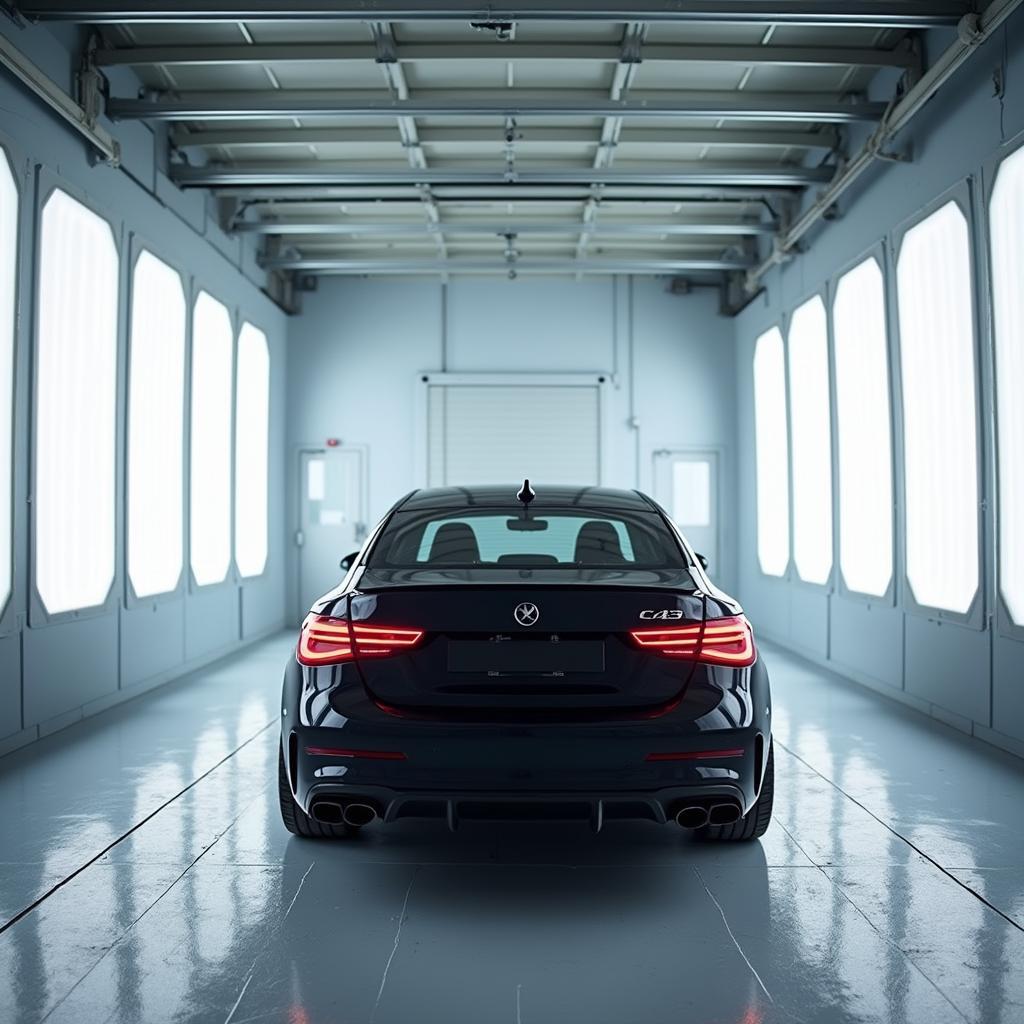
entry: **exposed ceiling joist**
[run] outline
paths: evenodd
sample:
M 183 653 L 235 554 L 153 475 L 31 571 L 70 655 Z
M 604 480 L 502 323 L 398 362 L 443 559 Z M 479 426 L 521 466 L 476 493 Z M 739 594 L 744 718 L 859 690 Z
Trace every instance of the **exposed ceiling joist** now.
M 181 22 L 295 20 L 363 21 L 371 18 L 394 21 L 475 21 L 485 16 L 490 21 L 556 21 L 575 20 L 765 24 L 794 24 L 812 26 L 853 26 L 919 28 L 954 24 L 972 8 L 969 3 L 950 0 L 672 0 L 651 0 L 635 3 L 607 0 L 518 0 L 514 7 L 481 6 L 478 0 L 405 0 L 391 5 L 383 2 L 368 4 L 363 0 L 303 0 L 290 4 L 277 0 L 181 0 L 173 4 L 146 3 L 141 0 L 20 0 L 19 8 L 29 18 L 86 22 Z
M 612 200 L 627 202 L 758 202 L 791 197 L 793 190 L 779 187 L 677 185 L 673 186 L 607 185 L 596 188 L 584 183 L 565 185 L 503 184 L 497 185 L 462 184 L 449 186 L 439 185 L 431 189 L 436 200 L 445 202 L 558 203 L 585 201 L 598 192 L 603 201 Z M 415 185 L 376 185 L 365 183 L 356 185 L 295 185 L 219 186 L 214 191 L 218 196 L 234 198 L 246 202 L 320 202 L 337 200 L 346 202 L 419 201 L 419 191 Z
M 846 123 L 879 121 L 886 108 L 883 103 L 847 100 L 810 93 L 760 93 L 740 91 L 681 91 L 633 92 L 628 99 L 616 101 L 598 92 L 574 90 L 550 90 L 539 93 L 516 90 L 422 90 L 415 99 L 397 100 L 385 93 L 362 90 L 282 90 L 278 91 L 223 91 L 162 96 L 150 99 L 111 98 L 107 104 L 107 115 L 116 120 L 180 121 L 185 120 L 237 120 L 288 117 L 330 116 L 357 117 L 491 116 L 618 117 L 637 119 L 680 117 L 717 120 L 724 118 L 764 122 Z
M 172 144 L 178 148 L 267 147 L 395 144 L 398 137 L 392 128 L 362 127 L 346 128 L 215 129 L 200 131 L 175 126 L 171 133 Z M 709 127 L 696 129 L 623 127 L 618 140 L 620 145 L 688 146 L 718 145 L 747 148 L 785 148 L 833 150 L 840 144 L 837 131 L 829 129 L 806 131 L 728 129 Z M 517 126 L 515 148 L 592 145 L 598 144 L 593 128 Z M 475 146 L 501 143 L 498 129 L 446 127 L 418 127 L 419 140 L 422 145 Z
M 95 50 L 92 56 L 96 66 L 181 66 L 366 62 L 379 61 L 378 49 L 370 44 L 318 43 L 193 45 L 145 46 Z M 902 45 L 892 49 L 861 47 L 798 47 L 747 45 L 644 45 L 642 63 L 735 64 L 746 66 L 792 66 L 815 67 L 850 66 L 911 68 L 917 66 L 920 60 L 910 48 Z M 559 43 L 490 43 L 395 44 L 393 57 L 397 63 L 523 60 L 538 61 L 594 61 L 614 63 L 621 59 L 621 48 L 616 44 Z
M 516 273 L 556 274 L 561 275 L 584 274 L 623 274 L 658 275 L 694 272 L 732 272 L 745 270 L 751 266 L 750 260 L 720 258 L 634 259 L 594 259 L 578 260 L 558 258 L 521 258 L 511 269 L 505 260 L 472 258 L 439 260 L 431 258 L 397 260 L 388 258 L 378 259 L 274 257 L 261 262 L 265 269 L 285 270 L 315 274 L 379 275 L 384 274 L 499 274 L 514 269 Z
M 397 142 L 393 128 L 232 128 L 195 131 L 176 126 L 171 133 L 171 144 L 183 151 L 190 147 L 205 148 L 260 146 L 377 145 Z M 706 128 L 624 128 L 618 139 L 619 145 L 725 145 L 757 149 L 782 147 L 793 150 L 835 150 L 840 140 L 836 130 L 793 131 L 717 128 L 710 126 Z M 518 127 L 516 137 L 516 147 L 567 145 L 597 145 L 597 139 L 593 128 L 544 128 Z M 475 146 L 500 143 L 499 132 L 492 128 L 443 128 L 419 128 L 420 141 L 422 145 Z
M 280 236 L 284 237 L 372 235 L 403 236 L 432 235 L 438 233 L 454 235 L 484 236 L 565 234 L 580 230 L 580 220 L 553 219 L 546 221 L 520 221 L 510 218 L 504 221 L 440 221 L 435 224 L 397 220 L 389 222 L 340 221 L 327 219 L 307 220 L 266 220 L 236 223 L 232 228 L 236 233 Z M 743 237 L 769 235 L 777 228 L 770 222 L 740 221 L 693 221 L 685 223 L 662 222 L 612 221 L 604 219 L 595 226 L 594 233 L 600 236 Z
M 386 167 L 358 167 L 349 162 L 312 161 L 303 163 L 278 161 L 264 164 L 180 166 L 173 169 L 172 178 L 181 187 L 205 187 L 229 185 L 333 185 L 378 183 L 382 185 L 539 184 L 585 183 L 589 185 L 753 185 L 796 187 L 828 182 L 834 174 L 834 168 L 776 164 L 760 165 L 742 163 L 716 164 L 699 161 L 673 164 L 662 168 L 647 165 L 635 170 L 621 165 L 617 168 L 567 167 L 541 170 L 517 169 L 512 178 L 503 170 L 472 168 L 397 169 Z

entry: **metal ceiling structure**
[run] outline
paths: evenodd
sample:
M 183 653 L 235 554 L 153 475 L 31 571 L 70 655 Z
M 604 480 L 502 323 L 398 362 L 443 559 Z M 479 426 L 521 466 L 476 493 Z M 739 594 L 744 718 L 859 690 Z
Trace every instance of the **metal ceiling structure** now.
M 104 110 L 115 122 L 144 121 L 169 135 L 173 179 L 183 188 L 208 190 L 220 199 L 229 230 L 258 236 L 268 270 L 306 274 L 662 274 L 757 287 L 761 276 L 807 233 L 807 191 L 846 189 L 850 167 L 874 162 L 907 96 L 923 104 L 943 80 L 933 68 L 959 65 L 957 53 L 923 67 L 921 32 L 956 25 L 965 56 L 1014 2 L 995 0 L 979 19 L 967 2 L 910 0 L 668 0 L 628 3 L 605 0 L 527 0 L 507 9 L 462 2 L 325 0 L 286 3 L 191 0 L 164 6 L 133 0 L 20 0 L 23 18 L 92 24 L 87 67 L 110 80 Z

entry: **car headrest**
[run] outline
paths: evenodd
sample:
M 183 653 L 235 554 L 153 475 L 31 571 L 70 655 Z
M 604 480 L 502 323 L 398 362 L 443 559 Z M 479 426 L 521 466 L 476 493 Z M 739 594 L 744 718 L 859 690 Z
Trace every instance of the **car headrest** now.
M 593 520 L 583 524 L 578 533 L 575 548 L 575 562 L 586 564 L 604 564 L 625 562 L 616 530 L 609 522 Z
M 480 553 L 475 533 L 467 523 L 452 522 L 443 524 L 436 532 L 431 545 L 429 557 L 430 562 L 469 564 L 480 562 Z

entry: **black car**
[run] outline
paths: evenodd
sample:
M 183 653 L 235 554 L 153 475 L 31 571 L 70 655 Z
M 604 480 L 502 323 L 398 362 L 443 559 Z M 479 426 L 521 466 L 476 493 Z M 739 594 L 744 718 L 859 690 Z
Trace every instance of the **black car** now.
M 284 677 L 279 775 L 280 810 L 287 830 L 302 836 L 343 837 L 375 820 L 442 816 L 454 830 L 460 819 L 505 817 L 531 819 L 584 818 L 597 830 L 609 819 L 638 818 L 677 823 L 705 838 L 748 841 L 765 833 L 772 813 L 773 769 L 768 675 L 740 606 L 710 582 L 698 556 L 659 506 L 641 492 L 601 488 L 529 487 L 514 486 L 428 489 L 411 492 L 386 513 L 358 554 L 342 563 L 349 571 L 340 585 L 313 604 Z

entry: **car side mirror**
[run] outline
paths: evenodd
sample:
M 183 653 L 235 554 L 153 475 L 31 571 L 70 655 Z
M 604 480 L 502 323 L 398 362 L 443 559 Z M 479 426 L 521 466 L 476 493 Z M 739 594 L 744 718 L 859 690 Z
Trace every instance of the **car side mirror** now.
M 709 562 L 706 556 L 700 553 L 695 552 L 696 557 L 702 568 L 706 571 L 709 569 Z
M 347 572 L 357 560 L 359 552 L 355 551 L 342 558 L 339 563 L 339 567 L 343 570 Z

